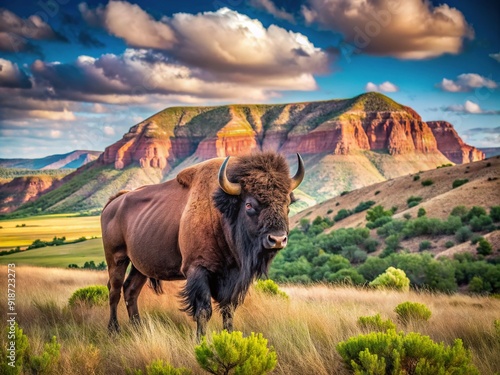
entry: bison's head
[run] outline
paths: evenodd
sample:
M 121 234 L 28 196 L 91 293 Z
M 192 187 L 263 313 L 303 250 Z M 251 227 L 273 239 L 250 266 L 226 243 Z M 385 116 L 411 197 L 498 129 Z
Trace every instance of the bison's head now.
M 221 190 L 216 198 L 218 208 L 231 223 L 236 242 L 246 247 L 251 243 L 252 245 L 271 252 L 275 252 L 287 246 L 289 226 L 288 220 L 289 206 L 293 200 L 292 192 L 302 181 L 305 171 L 302 159 L 298 153 L 298 169 L 295 176 L 291 177 L 288 166 L 284 157 L 275 153 L 261 153 L 237 158 L 228 168 L 229 156 L 223 163 L 219 172 L 219 183 Z

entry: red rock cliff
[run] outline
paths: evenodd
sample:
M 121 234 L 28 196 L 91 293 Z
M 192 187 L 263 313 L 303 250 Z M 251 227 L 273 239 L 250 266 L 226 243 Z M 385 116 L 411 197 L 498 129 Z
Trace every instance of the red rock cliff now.
M 451 124 L 445 121 L 429 121 L 427 123 L 432 131 L 438 145 L 439 150 L 449 159 L 456 164 L 460 164 L 483 160 L 486 156 L 483 152 L 472 146 L 465 144 Z

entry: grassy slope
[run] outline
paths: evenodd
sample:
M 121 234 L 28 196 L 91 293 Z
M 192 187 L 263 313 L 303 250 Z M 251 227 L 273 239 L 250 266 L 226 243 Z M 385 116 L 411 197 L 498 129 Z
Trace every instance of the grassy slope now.
M 483 375 L 492 375 L 500 370 L 500 341 L 496 340 L 493 322 L 498 316 L 500 301 L 491 298 L 456 295 L 449 296 L 410 292 L 406 293 L 371 291 L 340 287 L 332 288 L 319 285 L 307 288 L 297 287 L 284 288 L 290 297 L 289 301 L 264 296 L 252 290 L 242 306 L 235 312 L 235 329 L 243 331 L 245 335 L 255 332 L 262 332 L 276 350 L 279 363 L 273 374 L 331 374 L 348 375 L 335 349 L 339 342 L 363 332 L 356 324 L 358 317 L 380 313 L 383 318 L 396 321 L 395 306 L 405 301 L 425 303 L 433 314 L 428 323 L 397 328 L 407 331 L 416 331 L 429 336 L 436 341 L 452 344 L 454 339 L 461 338 L 472 353 L 472 359 Z M 194 374 L 202 374 L 194 358 L 194 322 L 180 310 L 177 294 L 184 282 L 172 282 L 165 285 L 166 295 L 156 296 L 145 286 L 138 303 L 145 323 L 140 330 L 132 329 L 127 320 L 124 302 L 119 303 L 119 318 L 124 332 L 118 336 L 110 336 L 107 332 L 108 307 L 68 309 L 67 300 L 77 288 L 95 284 L 106 285 L 107 273 L 101 272 L 16 267 L 16 297 L 17 321 L 29 338 L 31 347 L 37 350 L 54 334 L 61 344 L 61 362 L 56 374 L 125 374 L 127 368 L 143 368 L 153 360 L 162 359 L 178 367 L 183 366 L 194 370 Z M 221 317 L 215 312 L 208 326 L 208 333 L 221 330 Z M 6 286 L 6 267 L 0 267 L 0 286 L 3 291 Z M 0 304 L 0 314 L 5 316 L 7 304 Z

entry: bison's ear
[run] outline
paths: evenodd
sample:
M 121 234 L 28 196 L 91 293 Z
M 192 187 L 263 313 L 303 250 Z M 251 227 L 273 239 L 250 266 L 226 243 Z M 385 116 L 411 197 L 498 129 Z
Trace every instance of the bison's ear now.
M 190 167 L 183 170 L 178 174 L 176 178 L 178 182 L 179 183 L 185 187 L 190 187 L 193 180 L 196 172 L 195 168 Z

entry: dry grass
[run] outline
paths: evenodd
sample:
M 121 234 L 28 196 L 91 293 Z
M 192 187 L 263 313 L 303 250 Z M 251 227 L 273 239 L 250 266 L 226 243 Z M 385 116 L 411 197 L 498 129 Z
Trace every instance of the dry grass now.
M 358 317 L 379 313 L 384 317 L 397 321 L 394 307 L 407 300 L 426 304 L 433 314 L 429 322 L 400 329 L 417 331 L 439 341 L 451 344 L 455 338 L 461 338 L 466 346 L 472 350 L 474 362 L 483 374 L 493 374 L 500 371 L 500 343 L 494 332 L 493 321 L 500 318 L 500 300 L 462 295 L 449 296 L 410 292 L 406 293 L 370 291 L 344 287 L 333 288 L 322 285 L 311 287 L 288 286 L 283 288 L 290 296 L 288 301 L 251 292 L 244 305 L 237 310 L 234 327 L 248 334 L 253 331 L 262 333 L 276 349 L 279 362 L 274 374 L 347 374 L 335 349 L 338 342 L 363 332 L 356 324 Z M 196 374 L 201 373 L 194 356 L 194 324 L 185 314 L 180 312 L 176 294 L 183 282 L 165 284 L 166 294 L 158 298 L 146 287 L 139 301 L 144 325 L 137 331 L 127 323 L 125 307 L 121 301 L 119 312 L 122 334 L 110 337 L 106 330 L 108 307 L 80 308 L 70 309 L 67 305 L 68 298 L 77 288 L 95 284 L 105 284 L 107 280 L 106 272 L 79 271 L 30 267 L 17 267 L 16 304 L 19 323 L 28 336 L 33 347 L 39 348 L 55 334 L 62 346 L 59 373 L 72 374 L 125 374 L 127 368 L 143 368 L 154 359 L 162 358 L 175 366 L 192 368 Z M 221 330 L 221 318 L 215 313 L 209 325 L 209 332 Z M 5 290 L 7 267 L 1 266 L 0 271 L 0 289 Z M 5 317 L 6 309 L 5 296 L 2 296 L 0 312 Z

